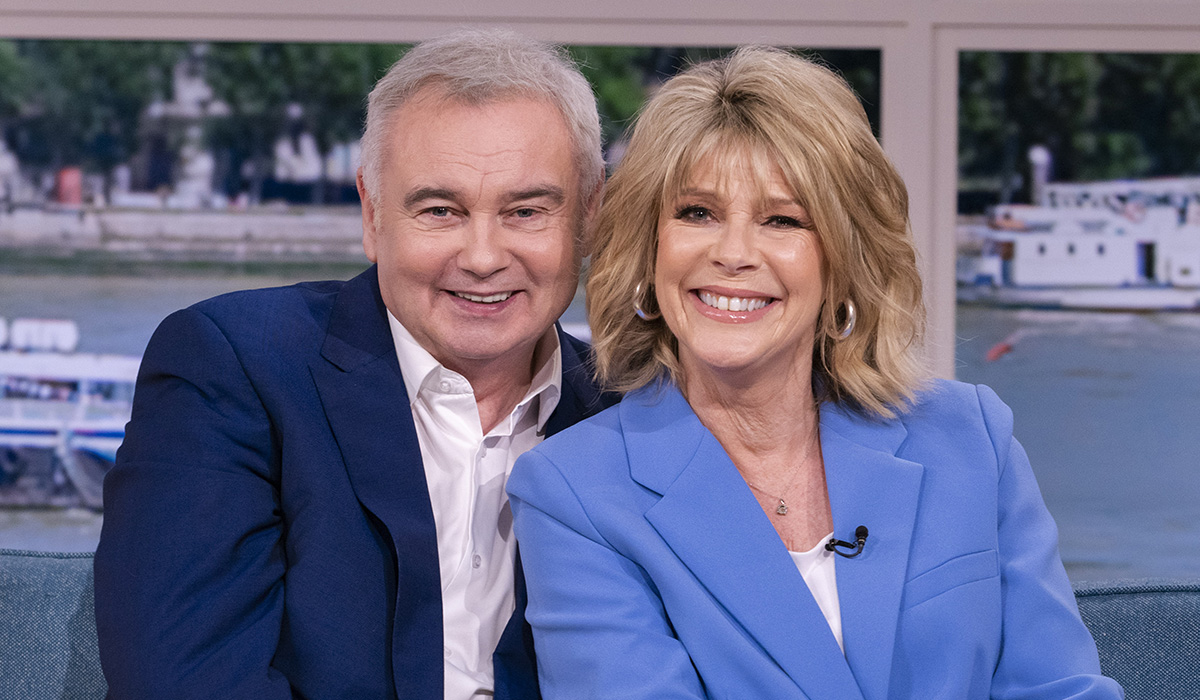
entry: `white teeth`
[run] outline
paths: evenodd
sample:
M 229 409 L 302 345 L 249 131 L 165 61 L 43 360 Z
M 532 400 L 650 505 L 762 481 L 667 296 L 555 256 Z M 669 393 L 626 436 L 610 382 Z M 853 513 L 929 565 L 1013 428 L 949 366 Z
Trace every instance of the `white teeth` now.
M 511 297 L 513 292 L 509 291 L 507 292 L 502 292 L 486 296 L 481 296 L 463 292 L 453 292 L 457 297 L 478 303 L 486 303 L 488 304 L 501 302 Z
M 718 309 L 739 312 L 755 311 L 768 305 L 768 299 L 760 297 L 748 298 L 719 296 L 708 292 L 700 292 L 699 296 L 704 304 Z

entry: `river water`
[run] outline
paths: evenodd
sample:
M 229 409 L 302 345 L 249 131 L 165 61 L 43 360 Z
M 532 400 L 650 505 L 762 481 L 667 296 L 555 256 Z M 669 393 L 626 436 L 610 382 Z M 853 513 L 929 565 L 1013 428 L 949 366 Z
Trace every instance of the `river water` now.
M 1015 432 L 1030 456 L 1048 506 L 1059 525 L 1063 559 L 1073 580 L 1160 576 L 1200 576 L 1200 315 L 1066 312 L 959 307 L 957 318 L 957 376 L 961 380 L 988 384 L 1015 410 Z M 80 351 L 139 355 L 158 322 L 170 312 L 219 293 L 329 276 L 294 267 L 265 273 L 113 274 L 94 276 L 49 273 L 0 275 L 0 317 L 74 318 L 81 329 Z M 95 548 L 101 518 L 84 511 L 0 511 L 0 547 L 75 550 Z M 584 309 L 578 298 L 564 317 L 564 323 L 583 323 Z M 988 352 L 1004 341 L 1012 349 L 989 362 Z M 342 269 L 340 276 L 353 275 L 354 269 Z

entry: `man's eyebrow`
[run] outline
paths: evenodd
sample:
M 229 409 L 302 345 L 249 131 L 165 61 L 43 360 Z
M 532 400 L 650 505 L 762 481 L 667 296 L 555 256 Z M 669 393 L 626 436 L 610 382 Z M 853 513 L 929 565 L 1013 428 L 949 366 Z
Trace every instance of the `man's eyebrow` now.
M 538 186 L 523 190 L 519 190 L 509 193 L 508 199 L 512 202 L 516 202 L 542 198 L 546 198 L 556 205 L 564 203 L 566 199 L 566 195 L 561 187 L 549 185 Z
M 405 207 L 412 207 L 422 202 L 433 199 L 455 201 L 459 198 L 456 191 L 444 188 L 426 186 L 414 190 L 407 194 L 404 199 L 404 203 Z

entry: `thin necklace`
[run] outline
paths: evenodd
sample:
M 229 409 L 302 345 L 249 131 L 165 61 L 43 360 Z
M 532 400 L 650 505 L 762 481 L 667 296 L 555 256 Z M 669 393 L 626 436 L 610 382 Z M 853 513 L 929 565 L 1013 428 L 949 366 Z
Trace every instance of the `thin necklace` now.
M 780 516 L 785 516 L 789 513 L 789 508 L 785 500 L 782 496 L 771 493 L 747 479 L 743 473 L 743 479 L 749 487 L 765 495 L 772 500 L 777 500 L 778 504 L 774 512 Z M 794 469 L 791 478 L 783 492 L 785 495 L 791 491 L 795 484 L 799 473 L 809 460 L 806 456 L 804 461 Z
M 785 516 L 789 513 L 789 508 L 783 498 L 773 494 L 763 489 L 747 479 L 743 476 L 746 484 L 753 489 L 767 496 L 773 500 L 778 500 L 778 505 L 775 510 L 776 515 Z

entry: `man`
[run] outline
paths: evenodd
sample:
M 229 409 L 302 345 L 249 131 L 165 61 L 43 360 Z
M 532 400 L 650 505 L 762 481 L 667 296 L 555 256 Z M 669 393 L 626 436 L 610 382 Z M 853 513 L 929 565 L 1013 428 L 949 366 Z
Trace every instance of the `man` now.
M 589 382 L 584 345 L 554 328 L 576 289 L 586 230 L 597 206 L 603 175 L 595 100 L 584 78 L 559 52 L 503 32 L 474 32 L 422 43 L 396 64 L 370 94 L 359 179 L 366 255 L 376 265 L 350 282 L 323 282 L 221 296 L 172 315 L 161 324 L 145 354 L 126 440 L 105 485 L 106 520 L 96 558 L 96 606 L 102 664 L 114 698 L 537 698 L 531 639 L 523 618 L 524 592 L 504 484 L 514 459 L 524 450 L 612 402 Z

